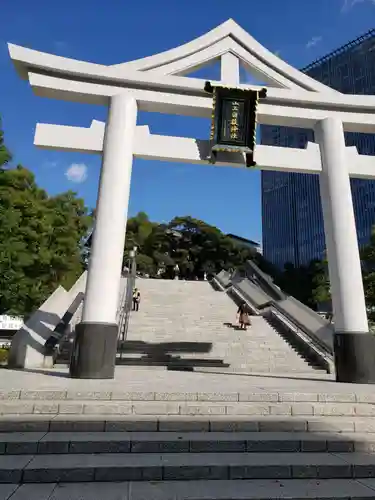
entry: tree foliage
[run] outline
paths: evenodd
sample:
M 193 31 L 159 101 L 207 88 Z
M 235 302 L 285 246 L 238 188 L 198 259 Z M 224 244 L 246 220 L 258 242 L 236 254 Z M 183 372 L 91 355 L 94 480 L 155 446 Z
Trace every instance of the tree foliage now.
M 217 228 L 190 216 L 176 217 L 167 224 L 159 224 L 151 222 L 146 214 L 142 212 L 128 220 L 125 254 L 125 263 L 128 259 L 129 251 L 136 245 L 138 249 L 137 256 L 137 267 L 140 272 L 154 276 L 158 275 L 167 278 L 174 277 L 176 264 L 178 265 L 180 276 L 185 279 L 202 279 L 205 273 L 209 275 L 218 272 L 222 269 L 237 268 L 243 266 L 246 260 L 255 256 L 256 252 L 251 249 L 243 247 L 237 244 Z
M 375 320 L 375 228 L 373 228 L 369 243 L 361 250 L 362 271 L 366 303 L 368 310 L 368 315 L 370 320 L 374 322 Z
M 315 310 L 319 304 L 330 302 L 330 290 L 328 270 L 326 261 L 313 260 L 308 265 L 297 267 L 290 263 L 285 264 L 283 271 L 275 275 L 275 280 L 279 287 L 285 292 L 293 296 Z
M 300 300 L 313 307 L 315 307 L 320 304 L 325 304 L 331 302 L 331 295 L 327 256 L 321 261 L 312 261 L 309 266 L 300 268 L 296 270 L 297 278 L 289 276 L 293 289 L 294 295 Z M 375 322 L 375 229 L 374 227 L 368 244 L 363 247 L 360 252 L 363 282 L 368 316 L 371 321 Z M 283 286 L 288 287 L 287 283 L 288 279 L 285 271 Z M 310 285 L 306 279 L 306 274 L 311 275 L 312 279 Z M 304 282 L 306 287 L 305 292 L 300 284 Z
M 240 245 L 224 234 L 217 228 L 190 216 L 176 217 L 167 224 L 159 224 L 151 222 L 145 213 L 141 212 L 134 217 L 129 219 L 127 226 L 126 246 L 124 256 L 124 265 L 128 263 L 129 252 L 135 245 L 138 249 L 136 258 L 138 271 L 153 277 L 173 278 L 175 274 L 175 266 L 178 265 L 180 276 L 185 279 L 202 279 L 205 273 L 208 275 L 216 273 L 223 269 L 241 269 L 247 260 L 253 259 L 263 271 L 270 275 L 281 289 L 315 310 L 319 304 L 330 302 L 330 291 L 327 262 L 313 261 L 307 266 L 295 267 L 291 264 L 286 264 L 283 271 L 278 270 L 255 250 Z
M 325 258 L 323 261 L 313 261 L 313 272 L 312 287 L 313 285 L 312 293 L 312 297 L 315 304 L 328 304 L 331 300 L 330 283 L 328 267 L 328 262 Z
M 71 191 L 50 198 L 45 191 L 37 186 L 34 176 L 30 171 L 19 165 L 15 168 L 7 168 L 5 164 L 10 160 L 10 155 L 7 151 L 0 136 L 0 291 L 0 314 L 27 315 L 37 308 L 53 291 L 60 284 L 68 288 L 74 283 L 83 270 L 80 253 L 79 242 L 88 229 L 90 222 L 84 202 Z
M 284 271 L 276 275 L 276 283 L 284 290 L 311 307 L 315 308 L 320 305 L 330 303 L 331 299 L 331 295 L 327 256 L 321 261 L 313 261 L 307 266 L 302 266 L 298 268 L 294 268 L 290 263 L 286 265 Z M 360 255 L 361 259 L 363 283 L 364 287 L 366 303 L 369 319 L 374 322 L 375 320 L 375 228 L 374 228 L 369 242 L 361 250 Z
M 6 165 L 11 159 L 11 154 L 7 148 L 6 147 L 4 141 L 4 135 L 2 130 L 1 129 L 1 119 L 0 122 L 0 167 L 2 167 Z

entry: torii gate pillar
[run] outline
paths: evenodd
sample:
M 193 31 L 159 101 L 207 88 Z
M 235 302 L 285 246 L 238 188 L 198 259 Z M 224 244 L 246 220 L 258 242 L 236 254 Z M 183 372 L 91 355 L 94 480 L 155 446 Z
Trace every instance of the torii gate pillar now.
M 336 380 L 342 382 L 370 383 L 375 381 L 374 336 L 369 332 L 361 269 L 360 259 L 347 160 L 343 126 L 341 120 L 335 117 L 330 117 L 319 122 L 315 128 L 315 138 L 320 146 L 322 165 L 322 171 L 320 175 L 320 188 L 325 230 L 334 317 L 335 323 L 334 346 L 336 373 Z
M 71 376 L 79 378 L 107 379 L 114 377 L 118 336 L 117 313 L 126 229 L 133 156 L 133 146 L 137 116 L 137 103 L 133 97 L 125 92 L 111 98 L 104 139 L 103 157 L 98 194 L 95 230 L 93 234 L 92 253 L 89 266 L 82 321 L 76 328 L 76 341 L 71 364 Z

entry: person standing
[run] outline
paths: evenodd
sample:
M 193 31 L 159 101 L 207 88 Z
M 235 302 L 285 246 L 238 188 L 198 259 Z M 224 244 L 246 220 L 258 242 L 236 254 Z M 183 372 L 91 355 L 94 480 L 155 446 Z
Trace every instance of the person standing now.
M 174 278 L 175 280 L 179 280 L 179 278 L 180 270 L 178 265 L 177 263 L 174 267 Z
M 139 306 L 141 299 L 141 295 L 138 289 L 136 288 L 134 288 L 133 293 L 133 299 L 132 297 L 133 305 L 133 311 L 139 311 Z
M 240 329 L 247 330 L 247 326 L 251 324 L 248 310 L 247 306 L 245 302 L 242 302 L 239 307 L 237 312 L 238 316 L 239 326 L 240 324 Z

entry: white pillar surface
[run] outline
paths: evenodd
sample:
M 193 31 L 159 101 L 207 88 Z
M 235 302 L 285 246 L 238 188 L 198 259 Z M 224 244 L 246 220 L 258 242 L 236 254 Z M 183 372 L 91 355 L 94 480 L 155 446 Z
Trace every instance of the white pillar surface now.
M 126 228 L 133 156 L 133 148 L 137 116 L 137 104 L 134 98 L 125 92 L 112 97 L 110 104 L 104 139 L 103 156 L 97 203 L 95 229 L 93 234 L 92 251 L 89 266 L 86 291 L 82 318 L 83 322 L 98 323 L 116 323 L 116 315 L 118 303 Z
M 221 82 L 225 84 L 230 85 L 236 86 L 240 84 L 240 73 L 239 60 L 237 56 L 229 52 L 227 52 L 221 56 Z
M 320 175 L 320 188 L 324 220 L 329 270 L 335 326 L 335 331 L 342 333 L 347 332 L 359 333 L 368 331 L 368 326 L 359 252 L 353 205 L 343 127 L 341 120 L 331 117 L 323 120 L 315 126 L 315 139 L 320 145 L 322 164 L 322 171 Z

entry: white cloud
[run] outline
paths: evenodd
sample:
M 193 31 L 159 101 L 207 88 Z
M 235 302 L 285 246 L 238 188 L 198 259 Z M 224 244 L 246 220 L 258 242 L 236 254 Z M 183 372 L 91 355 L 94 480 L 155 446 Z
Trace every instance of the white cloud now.
M 343 0 L 342 6 L 341 8 L 341 12 L 344 13 L 348 12 L 350 10 L 358 4 L 369 3 L 375 6 L 375 0 Z
M 315 46 L 322 41 L 322 36 L 314 36 L 307 42 L 306 47 L 308 49 L 309 49 Z
M 87 170 L 88 170 L 87 166 L 83 163 L 74 163 L 69 166 L 70 167 L 66 170 L 65 175 L 69 181 L 76 183 L 81 183 L 85 181 L 86 180 L 88 175 Z

